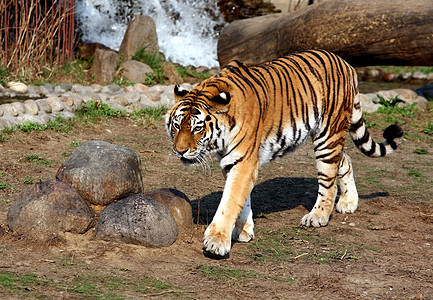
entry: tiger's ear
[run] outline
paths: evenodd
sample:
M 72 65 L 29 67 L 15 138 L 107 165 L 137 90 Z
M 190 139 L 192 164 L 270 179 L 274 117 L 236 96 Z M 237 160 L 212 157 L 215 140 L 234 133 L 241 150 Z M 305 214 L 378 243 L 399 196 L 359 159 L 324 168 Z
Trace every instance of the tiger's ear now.
M 231 97 L 230 93 L 226 92 L 221 92 L 221 93 L 215 96 L 211 99 L 212 103 L 212 108 L 217 112 L 226 112 L 228 109 L 228 104 L 230 103 Z
M 174 90 L 175 101 L 178 102 L 187 94 L 189 93 L 189 91 L 185 89 L 178 85 L 175 85 Z

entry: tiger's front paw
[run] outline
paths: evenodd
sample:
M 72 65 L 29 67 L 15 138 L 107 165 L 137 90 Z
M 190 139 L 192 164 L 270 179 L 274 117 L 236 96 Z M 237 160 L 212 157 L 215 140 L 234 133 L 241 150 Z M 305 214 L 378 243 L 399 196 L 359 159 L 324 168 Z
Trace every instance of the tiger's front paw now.
M 319 227 L 326 226 L 328 223 L 329 219 L 329 215 L 316 211 L 313 209 L 310 213 L 304 216 L 301 221 L 301 225 L 309 227 Z
M 205 255 L 210 256 L 216 258 L 227 258 L 231 248 L 231 244 L 230 233 L 223 232 L 223 230 L 219 230 L 215 224 L 211 223 L 205 232 L 204 237 L 204 248 L 203 248 Z

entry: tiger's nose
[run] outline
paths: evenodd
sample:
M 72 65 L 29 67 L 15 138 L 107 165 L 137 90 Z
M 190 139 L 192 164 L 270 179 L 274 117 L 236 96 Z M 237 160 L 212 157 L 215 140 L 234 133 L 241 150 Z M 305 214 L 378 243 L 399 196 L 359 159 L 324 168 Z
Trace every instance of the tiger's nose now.
M 176 149 L 176 152 L 180 154 L 182 156 L 189 150 L 187 149 Z

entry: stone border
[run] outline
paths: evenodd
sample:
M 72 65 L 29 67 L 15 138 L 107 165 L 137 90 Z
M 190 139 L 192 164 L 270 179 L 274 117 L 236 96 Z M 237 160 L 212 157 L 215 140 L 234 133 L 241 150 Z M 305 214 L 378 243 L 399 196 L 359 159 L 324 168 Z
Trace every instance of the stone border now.
M 120 109 L 131 112 L 147 108 L 166 106 L 170 107 L 174 104 L 173 85 L 156 85 L 151 87 L 138 83 L 132 86 L 121 87 L 113 84 L 104 86 L 97 84 L 86 86 L 75 84 L 60 83 L 57 87 L 47 83 L 40 86 L 26 85 L 19 83 L 9 83 L 9 89 L 0 85 L 0 98 L 10 98 L 15 99 L 30 98 L 22 102 L 17 101 L 0 105 L 0 130 L 5 127 L 11 127 L 28 121 L 40 124 L 44 124 L 56 118 L 60 114 L 65 118 L 74 117 L 74 113 L 81 104 L 91 100 L 99 100 L 116 109 Z M 428 101 L 413 90 L 407 89 L 397 89 L 386 91 L 380 91 L 376 93 L 361 94 L 361 106 L 364 112 L 375 112 L 381 105 L 376 104 L 379 100 L 378 95 L 388 100 L 397 96 L 408 105 L 416 103 L 421 110 L 425 109 Z M 180 85 L 189 91 L 193 86 L 187 82 Z
M 74 117 L 74 113 L 80 105 L 91 100 L 98 100 L 111 106 L 116 109 L 120 109 L 131 112 L 147 108 L 166 106 L 171 107 L 174 103 L 174 97 L 173 93 L 174 85 L 156 85 L 151 87 L 138 83 L 132 86 L 121 87 L 113 84 L 105 86 L 94 84 L 90 86 L 85 86 L 77 84 L 60 83 L 57 87 L 50 84 L 43 84 L 39 86 L 30 85 L 26 86 L 22 83 L 16 91 L 13 86 L 6 88 L 0 85 L 0 98 L 20 99 L 27 98 L 29 99 L 22 102 L 18 101 L 0 105 L 0 129 L 7 126 L 11 127 L 18 124 L 22 124 L 28 121 L 40 124 L 44 124 L 54 119 L 60 114 L 65 118 L 69 118 Z M 192 89 L 192 85 L 187 83 L 180 85 L 186 89 Z

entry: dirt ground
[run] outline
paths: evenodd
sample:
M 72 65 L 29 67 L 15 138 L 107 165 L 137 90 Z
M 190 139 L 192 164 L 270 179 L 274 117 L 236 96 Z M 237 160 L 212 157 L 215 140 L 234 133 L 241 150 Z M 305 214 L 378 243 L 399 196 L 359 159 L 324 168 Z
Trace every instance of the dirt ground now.
M 385 158 L 374 159 L 363 156 L 349 139 L 346 144 L 347 152 L 352 157 L 360 200 L 359 208 L 354 214 L 344 215 L 334 212 L 328 227 L 315 229 L 299 227 L 300 219 L 313 206 L 317 191 L 316 170 L 310 141 L 291 155 L 262 167 L 259 173 L 259 180 L 252 194 L 256 239 L 248 244 L 234 243 L 229 259 L 215 260 L 204 257 L 202 251 L 202 236 L 206 225 L 210 222 L 222 193 L 224 180 L 215 158 L 209 162 L 209 168 L 185 167 L 171 154 L 170 143 L 161 120 L 143 127 L 139 121 L 126 118 L 111 119 L 89 126 L 78 127 L 67 133 L 50 131 L 6 134 L 6 141 L 0 142 L 0 236 L 0 299 L 139 299 L 143 298 L 182 299 L 433 299 L 433 150 L 432 136 L 422 132 L 432 117 L 431 111 L 418 113 L 415 119 L 402 118 L 400 122 L 407 134 L 404 142 L 395 154 Z M 123 244 L 94 240 L 92 230 L 83 235 L 70 234 L 44 241 L 34 241 L 31 236 L 18 235 L 7 228 L 7 210 L 19 193 L 34 181 L 53 179 L 59 166 L 79 143 L 89 140 L 101 140 L 129 147 L 141 156 L 145 190 L 167 187 L 181 190 L 191 199 L 195 223 L 192 229 L 182 228 L 177 241 L 171 247 L 151 249 L 136 245 Z M 377 125 L 370 128 L 373 135 L 379 141 L 385 124 L 383 115 L 367 115 L 367 120 Z

